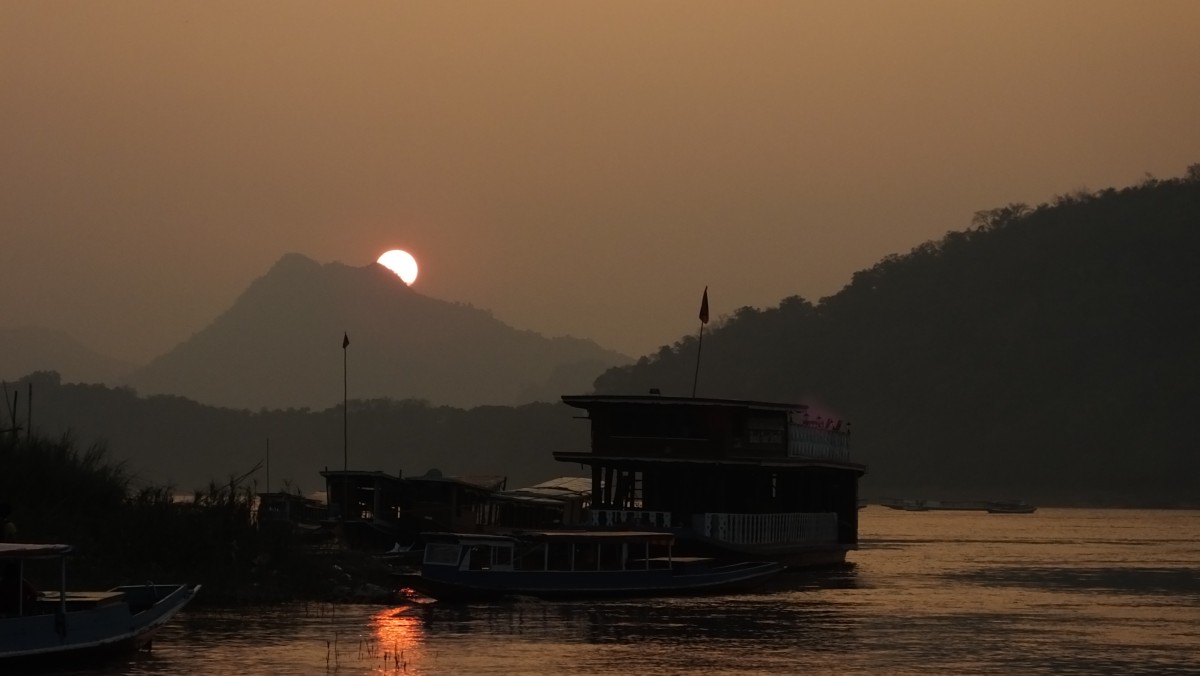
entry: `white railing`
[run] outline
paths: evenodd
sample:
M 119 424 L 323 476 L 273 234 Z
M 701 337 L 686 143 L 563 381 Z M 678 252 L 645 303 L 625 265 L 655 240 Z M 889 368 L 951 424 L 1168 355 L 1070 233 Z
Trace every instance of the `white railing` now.
M 850 457 L 849 444 L 849 435 L 840 431 L 829 430 L 802 424 L 790 423 L 788 427 L 788 456 L 810 458 L 848 461 Z
M 671 513 L 664 511 L 632 510 L 603 510 L 591 509 L 590 514 L 590 523 L 594 526 L 631 526 L 665 528 L 671 528 Z
M 819 543 L 837 542 L 837 513 L 824 513 L 737 514 L 725 513 L 706 513 L 695 516 L 694 529 L 707 537 L 734 544 L 768 545 L 772 544 Z

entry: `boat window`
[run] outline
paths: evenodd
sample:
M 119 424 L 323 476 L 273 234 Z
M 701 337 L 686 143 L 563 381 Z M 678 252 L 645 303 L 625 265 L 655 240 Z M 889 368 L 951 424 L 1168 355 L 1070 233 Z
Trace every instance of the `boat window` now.
M 459 545 L 443 543 L 431 543 L 426 545 L 425 550 L 424 562 L 429 564 L 446 565 L 457 565 L 459 561 Z
M 644 542 L 632 542 L 627 545 L 628 560 L 626 564 L 626 569 L 642 569 L 648 567 L 648 545 Z
M 548 545 L 548 555 L 547 570 L 566 571 L 571 570 L 571 545 L 563 543 L 553 543 Z
M 600 544 L 599 570 L 622 570 L 622 544 L 618 543 Z
M 513 551 L 511 547 L 505 546 L 493 547 L 493 566 L 498 567 L 511 568 L 513 561 Z
M 649 545 L 650 568 L 666 568 L 670 566 L 669 561 L 671 550 L 670 546 L 660 545 Z
M 469 557 L 469 570 L 485 570 L 490 567 L 491 547 L 483 545 L 477 545 L 470 548 Z
M 671 406 L 654 406 L 649 408 L 631 407 L 610 418 L 610 435 L 620 437 L 667 438 L 706 438 L 706 426 L 703 414 L 685 407 Z
M 519 570 L 541 571 L 546 569 L 546 554 L 544 546 L 534 545 L 524 545 L 518 548 L 515 567 Z
M 576 543 L 574 546 L 574 570 L 597 570 L 597 545 L 589 543 Z

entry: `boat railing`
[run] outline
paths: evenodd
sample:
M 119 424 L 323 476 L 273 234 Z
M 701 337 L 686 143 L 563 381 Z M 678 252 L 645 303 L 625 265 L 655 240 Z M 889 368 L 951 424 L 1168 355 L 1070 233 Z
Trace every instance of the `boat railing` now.
M 662 528 L 671 528 L 671 513 L 667 511 L 635 510 L 617 510 L 591 509 L 590 514 L 590 522 L 592 526 L 604 527 L 609 526 L 632 526 Z
M 708 538 L 734 544 L 757 545 L 808 543 L 815 544 L 837 542 L 837 513 L 823 513 L 736 514 L 732 513 L 707 513 L 694 516 L 694 529 Z
M 788 445 L 788 457 L 798 457 L 818 459 L 846 461 L 850 460 L 849 435 L 841 430 L 824 429 L 808 425 L 791 423 L 789 427 Z

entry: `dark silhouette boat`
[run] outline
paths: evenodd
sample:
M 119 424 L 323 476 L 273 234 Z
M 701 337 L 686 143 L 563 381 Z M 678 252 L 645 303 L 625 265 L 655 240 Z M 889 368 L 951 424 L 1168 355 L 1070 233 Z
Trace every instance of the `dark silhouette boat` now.
M 184 584 L 152 584 L 120 586 L 106 591 L 66 591 L 66 558 L 73 551 L 70 545 L 0 543 L 0 674 L 18 667 L 42 668 L 63 663 L 93 663 L 99 658 L 120 655 L 148 645 L 157 631 L 195 596 L 201 586 Z M 59 590 L 37 592 L 23 580 L 25 563 L 36 560 L 58 560 L 60 567 Z
M 784 570 L 784 565 L 773 562 L 720 563 L 708 557 L 680 557 L 672 555 L 673 536 L 668 533 L 628 531 L 548 531 L 519 533 L 510 536 L 448 533 L 426 534 L 424 559 L 419 573 L 398 575 L 400 584 L 440 601 L 470 601 L 502 599 L 507 597 L 570 598 L 637 597 L 706 594 L 750 589 Z
M 1036 512 L 1037 506 L 1020 501 L 987 502 L 986 512 L 996 514 L 1028 514 Z
M 591 467 L 590 526 L 609 529 L 632 528 L 669 531 L 679 539 L 679 553 L 730 559 L 778 561 L 794 568 L 844 564 L 847 552 L 858 547 L 858 481 L 867 468 L 851 459 L 849 422 L 811 416 L 806 405 L 723 399 L 650 396 L 605 395 L 563 396 L 564 403 L 587 411 L 591 426 L 591 449 L 586 452 L 555 452 L 555 459 Z

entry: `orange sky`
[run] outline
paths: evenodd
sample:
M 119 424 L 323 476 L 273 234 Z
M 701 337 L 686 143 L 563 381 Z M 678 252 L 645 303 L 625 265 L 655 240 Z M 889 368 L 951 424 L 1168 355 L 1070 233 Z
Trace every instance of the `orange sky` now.
M 287 251 L 364 266 L 388 248 L 408 248 L 423 266 L 415 289 L 434 297 L 473 304 L 520 328 L 587 337 L 636 357 L 695 330 L 700 292 L 709 284 L 714 316 L 798 294 L 815 301 L 840 289 L 857 269 L 969 225 L 972 212 L 1019 200 L 1035 204 L 1061 193 L 1177 176 L 1200 159 L 1200 2 L 1006 1 L 712 2 L 2 2 L 0 7 L 0 325 L 62 328 L 102 353 L 145 361 L 203 328 Z

